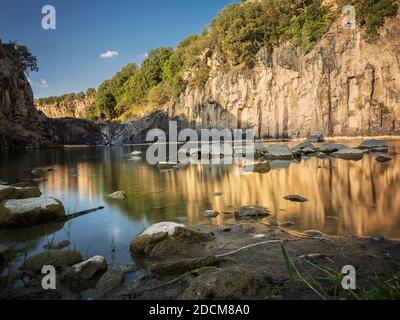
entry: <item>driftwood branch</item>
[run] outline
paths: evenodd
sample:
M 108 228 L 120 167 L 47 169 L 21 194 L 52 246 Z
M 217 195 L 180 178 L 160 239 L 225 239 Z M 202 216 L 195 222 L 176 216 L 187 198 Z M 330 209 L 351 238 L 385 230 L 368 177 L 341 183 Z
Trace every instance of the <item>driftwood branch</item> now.
M 67 215 L 59 219 L 61 220 L 58 221 L 63 222 L 68 221 L 82 216 L 87 215 L 94 212 L 101 210 L 105 209 L 104 208 L 103 206 L 99 206 L 101 207 L 90 209 L 91 210 L 86 210 L 74 213 Z

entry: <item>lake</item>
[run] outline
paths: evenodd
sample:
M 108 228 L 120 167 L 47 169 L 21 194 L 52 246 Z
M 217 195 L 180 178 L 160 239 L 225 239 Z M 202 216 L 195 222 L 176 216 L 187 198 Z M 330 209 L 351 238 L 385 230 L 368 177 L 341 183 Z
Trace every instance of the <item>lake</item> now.
M 0 243 L 12 244 L 23 251 L 26 256 L 43 251 L 43 246 L 51 240 L 58 241 L 69 239 L 72 246 L 80 251 L 85 258 L 95 255 L 103 255 L 111 262 L 122 264 L 133 264 L 128 248 L 131 240 L 145 228 L 155 223 L 165 221 L 183 221 L 192 226 L 202 223 L 212 222 L 221 225 L 232 221 L 232 215 L 222 215 L 209 221 L 203 217 L 204 210 L 232 211 L 243 205 L 259 205 L 267 207 L 273 214 L 272 219 L 282 222 L 289 221 L 294 222 L 293 230 L 300 231 L 315 229 L 331 235 L 381 236 L 400 240 L 400 156 L 388 163 L 381 164 L 374 160 L 374 155 L 366 155 L 363 160 L 357 162 L 335 159 L 323 160 L 312 158 L 290 163 L 273 163 L 274 170 L 266 174 L 243 173 L 238 165 L 191 165 L 179 170 L 162 172 L 144 161 L 132 161 L 128 155 L 135 150 L 145 151 L 146 146 L 128 146 L 124 147 L 95 147 L 40 150 L 30 150 L 24 153 L 2 153 L 0 157 L 0 180 L 13 183 L 34 179 L 30 172 L 34 167 L 53 166 L 54 170 L 46 175 L 47 180 L 38 184 L 44 195 L 52 196 L 62 201 L 68 213 L 104 206 L 104 210 L 75 219 L 71 223 L 63 224 L 58 223 L 19 230 L 0 230 Z M 121 201 L 108 199 L 106 195 L 121 189 L 127 193 L 129 199 Z M 305 203 L 295 203 L 284 200 L 283 197 L 290 194 L 298 194 L 310 199 Z M 400 141 L 389 141 L 390 152 L 400 152 Z M 339 142 L 350 146 L 359 146 L 360 140 Z M 13 263 L 16 267 L 24 259 L 21 255 Z

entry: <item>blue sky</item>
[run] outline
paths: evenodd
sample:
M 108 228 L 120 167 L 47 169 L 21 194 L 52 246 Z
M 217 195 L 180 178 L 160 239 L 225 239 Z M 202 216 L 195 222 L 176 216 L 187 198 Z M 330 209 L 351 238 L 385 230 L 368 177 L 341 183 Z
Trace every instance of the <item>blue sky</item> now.
M 163 46 L 176 46 L 181 40 L 194 33 L 200 33 L 203 29 L 220 10 L 234 1 L 230 0 L 82 0 L 0 0 L 0 37 L 3 42 L 11 40 L 27 45 L 33 54 L 37 56 L 40 69 L 38 73 L 31 73 L 29 77 L 36 98 L 73 92 L 85 91 L 90 87 L 97 87 L 104 80 L 109 78 L 123 66 L 130 62 L 140 63 L 148 50 Z M 41 25 L 43 16 L 42 7 L 49 4 L 56 8 L 57 30 L 44 30 Z M 112 58 L 101 58 L 101 54 L 116 51 L 119 55 Z

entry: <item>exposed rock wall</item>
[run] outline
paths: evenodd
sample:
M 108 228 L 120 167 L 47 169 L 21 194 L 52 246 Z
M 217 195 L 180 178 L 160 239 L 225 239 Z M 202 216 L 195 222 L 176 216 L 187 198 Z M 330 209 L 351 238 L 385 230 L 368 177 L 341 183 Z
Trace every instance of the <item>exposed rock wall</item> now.
M 7 147 L 38 147 L 45 144 L 49 144 L 51 140 L 46 127 L 43 123 L 44 116 L 34 108 L 33 94 L 29 83 L 24 73 L 14 60 L 8 55 L 0 40 L 0 148 Z
M 211 68 L 211 74 L 204 88 L 198 89 L 188 88 L 179 101 L 168 109 L 170 116 L 181 116 L 198 128 L 209 127 L 238 128 L 254 128 L 257 136 L 261 138 L 304 138 L 317 131 L 327 136 L 348 136 L 400 134 L 400 17 L 388 18 L 385 25 L 380 31 L 381 36 L 377 43 L 370 44 L 366 42 L 360 29 L 350 30 L 343 29 L 340 20 L 336 21 L 313 51 L 305 55 L 287 43 L 276 48 L 272 52 L 262 49 L 254 66 L 238 66 L 228 72 L 221 70 L 216 56 L 209 58 L 208 63 Z
M 62 118 L 67 117 L 72 118 L 83 119 L 85 118 L 88 107 L 94 103 L 94 98 L 85 95 L 81 98 L 79 97 L 62 99 L 61 101 L 53 103 L 41 103 L 40 101 L 36 101 L 36 105 L 37 109 L 43 112 L 47 117 L 52 118 Z

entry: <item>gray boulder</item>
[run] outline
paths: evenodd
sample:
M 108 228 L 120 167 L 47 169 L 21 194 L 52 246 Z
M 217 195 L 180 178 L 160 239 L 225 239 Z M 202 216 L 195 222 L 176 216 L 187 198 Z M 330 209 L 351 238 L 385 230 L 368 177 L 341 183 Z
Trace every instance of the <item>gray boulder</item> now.
M 359 149 L 366 150 L 370 150 L 374 152 L 388 152 L 388 148 L 387 144 L 383 141 L 379 140 L 364 140 L 359 147 Z
M 347 149 L 342 149 L 338 151 L 333 153 L 332 156 L 343 159 L 348 160 L 359 160 L 363 159 L 365 154 L 362 150 L 358 149 L 345 148 Z
M 271 160 L 290 160 L 294 159 L 294 155 L 292 151 L 288 146 L 284 145 L 269 145 L 271 146 L 267 147 L 265 157 Z
M 117 191 L 113 193 L 108 195 L 107 197 L 111 199 L 118 200 L 123 200 L 127 199 L 127 194 L 123 191 Z
M 261 173 L 261 174 L 270 172 L 272 169 L 271 164 L 268 162 L 261 162 L 250 165 L 246 165 L 243 167 L 243 171 L 246 172 L 248 172 Z
M 1 203 L 0 204 L 0 227 L 6 228 L 4 227 L 13 228 L 31 226 L 36 224 L 48 222 L 58 221 L 65 218 L 65 210 L 63 205 L 59 200 L 48 197 L 40 197 L 38 198 L 32 198 L 13 200 L 7 200 Z
M 204 217 L 209 218 L 214 218 L 218 216 L 220 214 L 217 211 L 213 210 L 206 210 L 203 214 Z
M 320 151 L 326 154 L 330 154 L 336 152 L 340 150 L 348 148 L 347 147 L 347 146 L 340 144 L 324 144 L 320 147 Z
M 314 133 L 316 134 L 312 134 L 307 140 L 309 142 L 313 142 L 317 143 L 320 142 L 324 142 L 325 140 L 324 136 L 322 135 L 324 134 L 318 133 Z
M 113 270 L 105 272 L 99 280 L 95 288 L 95 294 L 97 299 L 102 298 L 106 296 L 111 293 L 122 285 L 124 281 L 124 274 L 122 271 L 118 270 Z
M 0 202 L 5 200 L 14 199 L 20 199 L 29 198 L 40 197 L 42 193 L 40 191 L 36 186 L 30 187 L 20 187 L 8 186 L 0 185 Z

